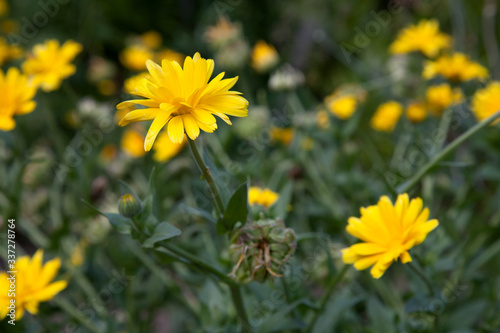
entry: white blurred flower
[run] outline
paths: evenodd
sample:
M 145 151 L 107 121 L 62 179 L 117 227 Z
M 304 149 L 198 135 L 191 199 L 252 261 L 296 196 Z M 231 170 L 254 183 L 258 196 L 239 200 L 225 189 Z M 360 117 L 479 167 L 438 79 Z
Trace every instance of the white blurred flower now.
M 290 64 L 285 64 L 275 71 L 271 76 L 268 82 L 270 89 L 278 91 L 281 90 L 291 90 L 303 84 L 305 80 L 304 74 L 300 71 L 296 69 Z

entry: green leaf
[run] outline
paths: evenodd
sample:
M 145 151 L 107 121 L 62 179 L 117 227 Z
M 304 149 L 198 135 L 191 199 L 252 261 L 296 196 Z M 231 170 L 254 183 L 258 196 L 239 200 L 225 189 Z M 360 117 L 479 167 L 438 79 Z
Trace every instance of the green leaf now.
M 202 218 L 213 223 L 216 223 L 215 219 L 211 213 L 205 210 L 198 208 L 189 206 L 185 204 L 181 204 L 177 207 L 181 215 L 188 214 L 201 217 Z
M 374 332 L 385 332 L 387 333 L 396 332 L 396 328 L 394 324 L 395 314 L 392 310 L 387 307 L 375 297 L 369 297 L 367 304 L 367 310 L 368 316 L 370 320 L 371 325 L 370 325 Z
M 100 213 L 103 215 L 107 218 L 113 227 L 114 228 L 120 233 L 125 234 L 129 234 L 131 229 L 131 224 L 132 226 L 130 219 L 127 218 L 119 214 L 113 213 Z
M 288 213 L 288 208 L 291 202 L 293 190 L 293 182 L 288 182 L 282 189 L 279 194 L 279 198 L 277 202 L 271 207 L 272 212 L 273 212 L 275 217 L 278 218 L 285 219 Z
M 237 222 L 245 223 L 248 215 L 248 186 L 246 182 L 239 186 L 230 199 L 223 217 L 218 220 L 217 225 L 217 231 L 219 235 L 220 235 L 232 230 L 234 226 Z
M 154 231 L 152 236 L 147 239 L 143 242 L 142 246 L 146 248 L 153 248 L 156 243 L 165 240 L 181 235 L 182 231 L 177 228 L 171 224 L 167 222 L 162 222 L 155 227 Z

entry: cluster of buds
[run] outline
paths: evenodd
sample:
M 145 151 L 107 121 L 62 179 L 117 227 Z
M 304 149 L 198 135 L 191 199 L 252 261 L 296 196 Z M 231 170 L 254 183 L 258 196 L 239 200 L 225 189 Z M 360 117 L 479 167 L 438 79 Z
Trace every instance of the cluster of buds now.
M 230 256 L 235 266 L 230 275 L 236 282 L 244 284 L 253 281 L 263 282 L 269 277 L 279 277 L 285 265 L 296 249 L 296 235 L 292 229 L 286 228 L 282 220 L 262 219 L 261 220 L 248 222 L 233 235 L 229 249 Z

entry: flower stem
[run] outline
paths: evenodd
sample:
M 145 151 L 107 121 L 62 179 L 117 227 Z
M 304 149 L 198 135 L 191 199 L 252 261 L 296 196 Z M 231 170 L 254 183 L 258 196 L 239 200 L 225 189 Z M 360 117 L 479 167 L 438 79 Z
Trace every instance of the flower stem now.
M 464 133 L 459 137 L 452 142 L 445 148 L 439 153 L 435 156 L 425 165 L 411 178 L 397 187 L 397 193 L 405 193 L 417 183 L 422 177 L 448 154 L 454 150 L 465 141 L 500 117 L 500 111 L 497 112 L 477 124 Z
M 66 299 L 57 297 L 52 300 L 58 305 L 58 306 L 75 319 L 84 326 L 90 331 L 94 333 L 101 333 L 101 331 L 86 317 L 68 301 Z
M 324 295 L 319 304 L 319 308 L 310 322 L 305 331 L 307 333 L 311 332 L 320 316 L 324 311 L 328 301 L 332 293 L 337 285 L 342 279 L 344 277 L 350 266 L 345 264 L 340 271 L 330 282 Z
M 224 212 L 224 206 L 221 199 L 220 194 L 216 185 L 210 173 L 209 169 L 204 162 L 202 157 L 194 141 L 188 138 L 187 139 L 189 145 L 195 160 L 201 172 L 203 177 L 207 182 L 210 188 L 214 201 L 216 210 L 218 217 L 222 216 Z
M 408 266 L 415 274 L 419 276 L 419 277 L 425 284 L 428 289 L 429 292 L 431 297 L 434 296 L 434 288 L 432 283 L 428 278 L 415 263 L 409 261 Z
M 231 293 L 232 298 L 238 314 L 238 320 L 240 321 L 242 328 L 242 332 L 247 333 L 251 332 L 251 330 L 247 316 L 244 304 L 242 298 L 241 291 L 240 287 L 236 284 L 233 283 L 229 285 L 229 286 Z

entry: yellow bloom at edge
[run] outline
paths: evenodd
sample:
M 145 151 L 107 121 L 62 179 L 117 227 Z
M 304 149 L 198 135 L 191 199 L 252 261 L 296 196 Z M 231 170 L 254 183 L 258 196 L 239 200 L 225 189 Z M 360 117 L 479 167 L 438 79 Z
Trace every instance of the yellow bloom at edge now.
M 138 45 L 133 45 L 128 47 L 122 51 L 119 58 L 121 63 L 127 68 L 134 71 L 142 71 L 146 70 L 146 61 L 154 58 L 154 53 L 148 48 L 144 46 Z
M 124 134 L 121 141 L 121 149 L 128 155 L 132 157 L 137 158 L 144 156 L 146 153 L 143 148 L 144 144 L 144 136 L 140 133 L 135 130 L 127 130 Z
M 15 45 L 9 45 L 4 37 L 0 37 L 0 66 L 1 66 L 7 61 L 20 58 L 23 54 L 23 51 L 19 46 Z
M 500 110 L 500 81 L 492 81 L 489 85 L 484 88 L 477 91 L 474 95 L 472 99 L 472 110 L 478 121 L 480 121 L 492 115 L 496 112 Z M 498 120 L 493 123 L 495 124 L 498 123 Z
M 357 97 L 353 94 L 334 94 L 325 98 L 325 103 L 329 111 L 340 119 L 345 120 L 349 118 L 353 115 L 356 110 L 357 104 Z
M 159 134 L 156 143 L 157 143 L 154 147 L 154 152 L 153 159 L 160 162 L 166 162 L 176 155 L 182 150 L 185 145 L 187 141 L 185 137 L 181 143 L 174 143 L 171 141 L 167 132 L 163 130 L 163 132 Z
M 30 256 L 24 256 L 17 259 L 15 265 L 15 282 L 16 288 L 14 301 L 15 299 L 15 320 L 20 320 L 23 315 L 26 310 L 32 314 L 38 314 L 39 303 L 50 300 L 67 286 L 67 282 L 63 280 L 52 282 L 59 270 L 61 263 L 59 258 L 52 259 L 43 265 L 43 250 L 38 250 L 30 260 Z M 11 275 L 5 272 L 0 272 L 0 320 L 10 315 L 8 307 L 11 303 L 11 298 L 8 296 L 11 283 L 8 279 Z
M 417 25 L 411 25 L 400 31 L 395 41 L 391 45 L 389 49 L 390 53 L 397 54 L 408 53 L 416 51 L 419 51 L 428 57 L 435 57 L 441 49 L 450 48 L 453 39 L 448 35 L 440 32 L 438 20 L 420 20 Z
M 163 40 L 161 34 L 156 31 L 150 31 L 143 33 L 140 37 L 142 44 L 147 47 L 151 49 L 156 49 L 160 47 L 162 43 Z
M 372 118 L 370 123 L 372 128 L 378 131 L 392 132 L 402 114 L 403 108 L 401 104 L 397 102 L 393 101 L 389 101 L 379 106 L 375 112 Z
M 248 197 L 248 201 L 251 206 L 258 205 L 265 206 L 263 207 L 267 208 L 271 206 L 279 199 L 279 194 L 267 188 L 262 188 L 253 186 L 249 188 Z
M 371 274 L 374 279 L 380 278 L 394 261 L 400 259 L 402 263 L 409 263 L 412 259 L 408 251 L 425 240 L 427 234 L 437 227 L 439 223 L 436 219 L 429 220 L 429 208 L 423 208 L 423 202 L 421 198 L 415 198 L 410 201 L 408 194 L 399 194 L 394 206 L 388 196 L 382 196 L 376 205 L 360 208 L 361 218 L 350 217 L 346 229 L 348 233 L 362 241 L 342 250 L 343 260 L 345 264 L 353 264 L 357 270 L 364 270 L 372 265 Z
M 123 88 L 125 92 L 134 92 L 140 80 L 146 77 L 150 79 L 152 78 L 148 72 L 143 72 L 128 78 L 124 81 L 124 85 Z
M 28 54 L 27 60 L 22 65 L 23 72 L 33 79 L 34 84 L 41 87 L 45 92 L 49 92 L 58 89 L 63 79 L 68 77 L 75 73 L 76 67 L 71 63 L 76 56 L 82 51 L 82 45 L 71 40 L 66 41 L 62 46 L 57 40 L 53 39 L 47 41 L 43 44 L 38 44 L 33 47 L 32 54 Z
M 443 84 L 429 87 L 426 91 L 426 100 L 427 106 L 431 114 L 437 117 L 441 116 L 444 110 L 449 107 L 455 104 L 461 103 L 463 100 L 463 96 L 461 90 L 458 88 L 452 89 L 450 85 L 445 83 Z
M 408 105 L 408 106 L 406 110 L 406 115 L 409 120 L 413 123 L 419 123 L 425 120 L 427 116 L 427 112 L 426 105 L 423 103 L 417 102 L 413 102 Z
M 293 128 L 286 128 L 272 127 L 270 131 L 270 135 L 271 139 L 274 143 L 278 141 L 287 146 L 291 143 L 294 137 L 295 133 Z
M 229 90 L 234 86 L 239 78 L 223 79 L 224 73 L 219 74 L 209 82 L 214 68 L 214 60 L 201 58 L 200 54 L 196 53 L 193 58 L 186 57 L 183 69 L 176 61 L 162 60 L 162 67 L 150 60 L 147 61 L 147 68 L 152 77 L 140 80 L 135 91 L 130 93 L 146 98 L 127 101 L 118 104 L 117 109 L 128 109 L 137 105 L 145 106 L 146 108 L 134 110 L 126 114 L 118 124 L 123 127 L 131 122 L 153 120 L 145 140 L 144 149 L 149 151 L 161 129 L 166 125 L 168 134 L 172 142 L 181 144 L 185 132 L 189 138 L 193 140 L 199 136 L 200 130 L 211 133 L 218 128 L 214 114 L 231 126 L 228 115 L 239 117 L 245 117 L 248 113 L 248 101 L 238 92 Z
M 6 0 L 0 0 L 0 17 L 3 16 L 8 13 L 9 9 L 8 4 Z
M 186 56 L 184 54 L 168 49 L 163 49 L 159 51 L 158 51 L 155 58 L 156 58 L 157 62 L 160 63 L 165 59 L 171 61 L 175 61 L 181 65 L 184 61 Z
M 15 121 L 13 117 L 16 115 L 22 115 L 32 112 L 36 106 L 36 102 L 32 100 L 36 93 L 36 87 L 28 82 L 27 77 L 19 72 L 18 68 L 10 67 L 6 74 L 0 69 L 0 91 L 2 95 L 0 99 L 0 130 L 5 131 L 9 131 L 15 128 Z
M 266 72 L 273 68 L 277 64 L 279 60 L 279 56 L 275 48 L 271 45 L 266 43 L 265 41 L 259 40 L 254 47 L 252 51 L 251 58 L 252 66 L 259 72 Z
M 471 60 L 467 55 L 460 53 L 455 53 L 451 55 L 444 55 L 440 57 L 435 61 L 427 61 L 424 66 L 423 75 L 424 79 L 430 79 L 436 76 L 440 75 L 454 82 L 462 82 L 474 79 L 486 79 L 489 75 L 488 70 L 478 63 Z

